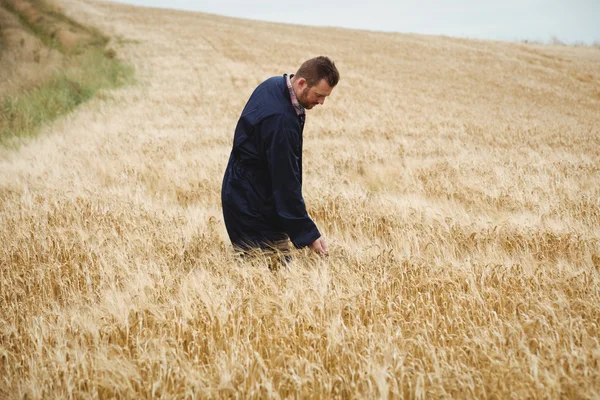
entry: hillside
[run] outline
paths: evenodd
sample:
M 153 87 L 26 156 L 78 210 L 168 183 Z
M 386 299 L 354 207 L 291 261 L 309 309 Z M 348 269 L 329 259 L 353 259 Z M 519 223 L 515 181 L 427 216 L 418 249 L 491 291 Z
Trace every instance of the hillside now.
M 161 10 L 85 0 L 59 0 L 69 17 L 121 40 L 117 52 L 135 68 L 138 84 L 105 93 L 51 124 L 17 150 L 0 150 L 0 397 L 201 398 L 223 397 L 382 398 L 592 398 L 600 396 L 600 92 L 600 52 L 599 48 L 525 44 L 266 23 L 191 12 Z M 239 261 L 231 251 L 220 212 L 220 186 L 238 116 L 255 86 L 270 76 L 294 72 L 305 59 L 322 54 L 335 60 L 342 80 L 322 107 L 309 111 L 304 136 L 304 196 L 310 212 L 331 247 L 328 259 L 298 251 L 289 270 L 270 272 L 263 260 Z
M 60 7 L 49 0 L 0 0 L 0 108 L 0 147 L 15 149 L 39 132 L 40 127 L 68 113 L 81 104 L 92 98 L 101 90 L 118 87 L 129 81 L 133 72 L 129 66 L 121 62 L 114 48 L 108 46 L 112 40 L 93 27 L 84 25 L 65 15 Z
M 16 13 L 5 2 L 0 2 L 0 72 L 0 99 L 8 95 L 13 95 L 18 92 L 32 87 L 50 77 L 52 73 L 62 66 L 63 56 L 57 49 L 46 46 L 40 38 L 26 28 Z

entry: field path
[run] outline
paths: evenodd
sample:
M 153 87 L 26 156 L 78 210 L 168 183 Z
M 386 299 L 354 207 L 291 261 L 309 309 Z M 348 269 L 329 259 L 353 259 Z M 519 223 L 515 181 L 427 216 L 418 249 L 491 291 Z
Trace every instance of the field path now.
M 112 36 L 117 55 L 135 66 L 137 83 L 117 91 L 108 91 L 51 125 L 17 151 L 0 150 L 0 374 L 0 396 L 42 398 L 92 392 L 102 397 L 207 396 L 396 397 L 596 397 L 600 395 L 600 290 L 600 48 L 498 42 L 284 25 L 83 0 L 60 0 L 69 15 Z M 305 134 L 305 196 L 310 212 L 331 245 L 331 256 L 324 260 L 299 251 L 290 271 L 273 274 L 260 262 L 239 263 L 231 253 L 220 211 L 220 186 L 238 116 L 255 86 L 270 76 L 293 72 L 304 60 L 317 55 L 330 55 L 340 70 L 342 80 L 324 106 L 309 112 Z

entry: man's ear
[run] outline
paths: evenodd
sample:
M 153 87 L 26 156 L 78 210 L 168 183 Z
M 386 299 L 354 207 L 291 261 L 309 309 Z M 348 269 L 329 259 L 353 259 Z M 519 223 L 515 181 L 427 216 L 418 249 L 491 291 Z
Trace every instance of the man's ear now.
M 300 89 L 304 89 L 307 85 L 307 82 L 305 78 L 301 77 L 299 77 L 298 82 L 298 86 Z

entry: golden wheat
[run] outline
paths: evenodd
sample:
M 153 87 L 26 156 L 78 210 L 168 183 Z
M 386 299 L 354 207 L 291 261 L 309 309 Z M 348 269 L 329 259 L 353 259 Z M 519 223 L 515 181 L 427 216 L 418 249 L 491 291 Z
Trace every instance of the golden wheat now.
M 136 68 L 138 85 L 107 93 L 51 126 L 16 152 L 4 150 L 0 157 L 0 398 L 212 398 L 216 397 L 297 398 L 597 398 L 600 394 L 600 56 L 598 48 L 532 45 L 277 24 L 88 1 L 61 0 L 70 16 L 123 40 L 112 44 Z M 305 133 L 305 196 L 310 212 L 331 245 L 328 259 L 298 250 L 289 269 L 271 273 L 263 259 L 238 260 L 229 247 L 220 211 L 220 185 L 238 116 L 253 88 L 266 77 L 293 72 L 305 59 L 322 54 L 332 57 L 341 72 L 341 82 L 323 106 L 309 113 Z

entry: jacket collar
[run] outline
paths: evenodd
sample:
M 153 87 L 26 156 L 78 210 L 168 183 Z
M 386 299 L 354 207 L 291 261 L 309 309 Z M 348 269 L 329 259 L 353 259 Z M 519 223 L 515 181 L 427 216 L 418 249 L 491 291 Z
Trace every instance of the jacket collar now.
M 285 74 L 284 75 L 289 92 L 290 96 L 291 102 L 295 110 L 297 115 L 300 115 L 305 114 L 305 109 L 298 101 L 292 86 L 291 79 L 294 75 L 294 74 L 289 75 Z

